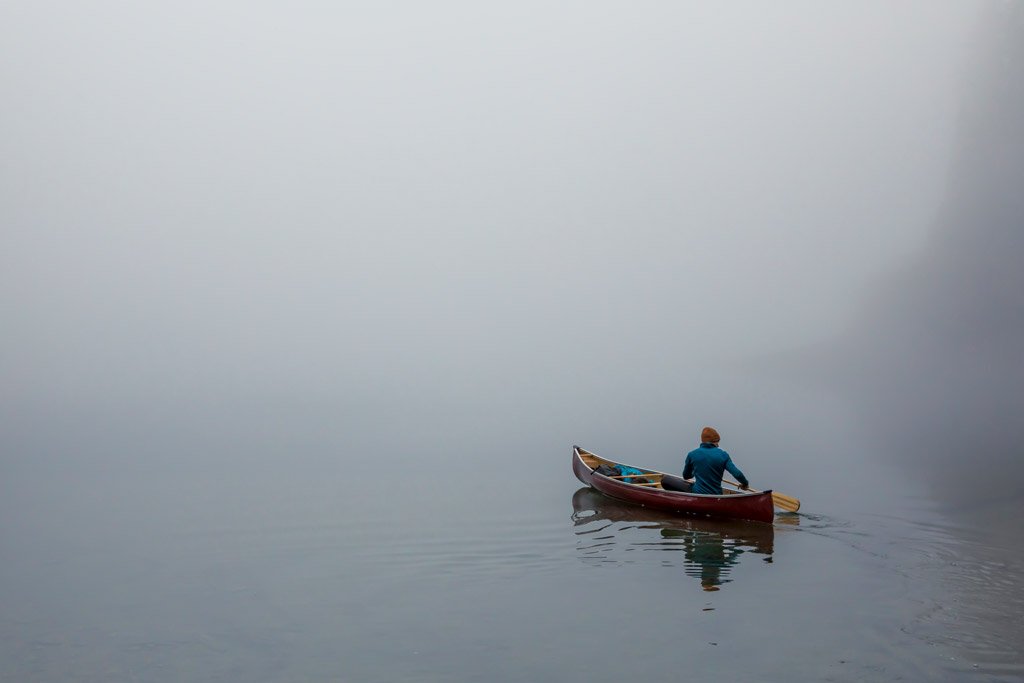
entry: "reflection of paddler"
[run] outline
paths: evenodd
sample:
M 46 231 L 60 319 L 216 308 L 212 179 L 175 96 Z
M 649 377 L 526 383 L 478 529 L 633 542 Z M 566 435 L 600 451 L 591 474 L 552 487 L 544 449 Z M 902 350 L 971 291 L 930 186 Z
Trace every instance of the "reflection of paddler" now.
M 682 531 L 665 528 L 662 532 L 663 538 L 681 539 L 687 561 L 685 570 L 688 575 L 700 578 L 702 587 L 705 591 L 717 591 L 720 585 L 731 580 L 722 578 L 722 574 L 728 572 L 728 568 L 737 562 L 744 549 L 735 545 L 726 546 L 724 537 L 720 533 L 697 531 Z

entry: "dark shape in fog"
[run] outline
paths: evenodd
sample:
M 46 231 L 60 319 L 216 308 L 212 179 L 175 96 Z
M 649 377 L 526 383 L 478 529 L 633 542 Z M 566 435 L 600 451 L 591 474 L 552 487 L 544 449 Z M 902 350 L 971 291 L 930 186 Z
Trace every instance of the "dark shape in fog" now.
M 1024 471 L 1024 268 L 1024 70 L 1024 5 L 1007 3 L 991 6 L 984 18 L 967 73 L 958 138 L 945 198 L 926 248 L 913 263 L 877 287 L 849 334 L 826 354 L 825 373 L 858 402 L 870 427 L 877 433 L 877 455 L 924 478 L 945 501 L 957 506 L 980 507 L 990 503 L 1020 505 L 1020 478 Z

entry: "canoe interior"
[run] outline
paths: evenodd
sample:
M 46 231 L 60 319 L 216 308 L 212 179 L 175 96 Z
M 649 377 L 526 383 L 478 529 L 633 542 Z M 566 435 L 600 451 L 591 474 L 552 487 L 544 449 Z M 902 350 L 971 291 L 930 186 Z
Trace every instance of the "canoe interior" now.
M 660 480 L 665 473 L 637 467 L 643 474 L 634 476 L 629 478 L 634 480 L 638 478 L 649 480 L 646 482 L 626 481 L 622 483 L 630 484 L 638 487 L 659 489 L 664 490 Z M 579 455 L 581 461 L 592 471 L 602 464 L 611 466 L 625 464 L 613 461 L 603 458 L 580 447 L 576 446 L 575 448 Z M 723 485 L 723 494 L 728 495 L 744 493 L 740 491 L 729 489 L 727 486 Z

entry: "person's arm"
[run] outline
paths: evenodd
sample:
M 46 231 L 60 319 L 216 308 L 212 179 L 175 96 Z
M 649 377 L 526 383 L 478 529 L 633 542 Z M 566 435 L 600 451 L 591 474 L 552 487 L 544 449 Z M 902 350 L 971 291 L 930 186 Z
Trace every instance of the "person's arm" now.
M 738 467 L 732 462 L 731 457 L 727 456 L 725 466 L 727 470 L 735 477 L 741 485 L 742 488 L 748 488 L 749 484 L 748 480 Z
M 693 463 L 690 456 L 688 454 L 685 461 L 682 477 L 685 479 L 689 479 L 693 477 Z

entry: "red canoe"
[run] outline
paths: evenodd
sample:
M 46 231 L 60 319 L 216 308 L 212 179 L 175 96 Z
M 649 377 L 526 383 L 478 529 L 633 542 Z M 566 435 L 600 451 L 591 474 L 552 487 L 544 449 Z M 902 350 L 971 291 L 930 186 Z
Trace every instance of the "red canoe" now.
M 662 483 L 682 483 L 680 477 L 638 467 L 642 474 L 630 477 L 630 483 L 623 481 L 623 477 L 607 476 L 594 471 L 601 465 L 615 466 L 624 464 L 602 458 L 574 445 L 572 469 L 576 477 L 585 484 L 610 497 L 649 508 L 672 512 L 757 521 L 771 523 L 774 519 L 774 507 L 771 491 L 748 492 L 723 488 L 723 495 L 706 495 L 666 489 Z

